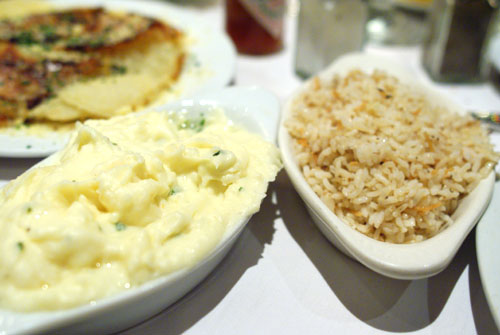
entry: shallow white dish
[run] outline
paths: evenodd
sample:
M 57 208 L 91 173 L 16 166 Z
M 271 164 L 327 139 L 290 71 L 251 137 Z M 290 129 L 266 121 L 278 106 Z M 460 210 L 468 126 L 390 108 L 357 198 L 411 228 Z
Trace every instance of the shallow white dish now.
M 128 11 L 164 20 L 187 33 L 191 43 L 183 72 L 174 87 L 174 91 L 180 91 L 180 96 L 164 96 L 165 103 L 172 100 L 187 97 L 206 91 L 224 87 L 230 82 L 235 72 L 236 56 L 235 48 L 230 40 L 225 34 L 214 28 L 214 25 L 201 19 L 193 12 L 186 8 L 170 4 L 164 1 L 130 0 L 47 0 L 58 7 L 101 6 L 111 9 Z M 50 134 L 44 137 L 21 135 L 0 134 L 0 157 L 44 157 L 61 148 L 67 142 L 68 134 Z
M 498 328 L 500 329 L 500 258 L 497 256 L 500 255 L 500 182 L 495 183 L 495 190 L 490 205 L 478 223 L 476 230 L 476 251 L 478 260 L 478 264 L 481 280 L 486 297 L 488 303 L 494 319 Z
M 161 311 L 181 297 L 206 277 L 225 256 L 240 234 L 250 218 L 247 217 L 226 232 L 218 246 L 194 267 L 182 270 L 149 282 L 141 286 L 98 301 L 94 304 L 61 311 L 33 313 L 15 313 L 0 309 L 0 335 L 49 333 L 54 334 L 97 334 L 112 333 L 131 326 Z M 156 109 L 160 110 L 187 110 L 195 112 L 207 111 L 214 107 L 224 108 L 226 115 L 235 123 L 243 126 L 250 131 L 261 134 L 267 140 L 275 142 L 280 109 L 279 102 L 270 92 L 254 87 L 228 88 L 202 94 L 192 99 L 185 99 Z M 45 164 L 55 157 L 56 153 L 39 164 Z
M 338 218 L 320 199 L 309 186 L 305 180 L 295 160 L 288 132 L 283 123 L 288 117 L 292 100 L 295 95 L 304 89 L 303 85 L 287 102 L 283 109 L 278 138 L 284 166 L 293 184 L 305 203 L 312 218 L 319 228 L 332 243 L 341 250 L 374 271 L 389 277 L 400 279 L 415 279 L 427 277 L 437 274 L 449 264 L 464 240 L 488 205 L 493 190 L 494 180 L 493 172 L 477 186 L 473 192 L 462 200 L 452 217 L 455 222 L 449 227 L 435 236 L 423 242 L 403 245 L 380 242 L 366 236 L 352 228 Z M 346 75 L 351 69 L 357 68 L 369 73 L 376 69 L 381 69 L 397 77 L 403 82 L 428 95 L 434 103 L 447 107 L 460 113 L 465 113 L 464 109 L 422 84 L 418 84 L 414 75 L 401 66 L 385 59 L 360 53 L 345 56 L 339 59 L 323 72 L 319 74 L 321 78 L 330 78 L 334 74 Z

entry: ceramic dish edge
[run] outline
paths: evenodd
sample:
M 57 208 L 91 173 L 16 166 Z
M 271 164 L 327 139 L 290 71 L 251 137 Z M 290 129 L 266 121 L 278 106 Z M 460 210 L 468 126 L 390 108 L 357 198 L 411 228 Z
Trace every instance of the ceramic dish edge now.
M 498 329 L 500 330 L 500 260 L 498 256 L 500 252 L 500 245 L 498 242 L 500 239 L 500 206 L 500 182 L 496 182 L 491 206 L 489 206 L 480 220 L 476 228 L 476 251 L 481 282 L 485 293 L 486 299 Z

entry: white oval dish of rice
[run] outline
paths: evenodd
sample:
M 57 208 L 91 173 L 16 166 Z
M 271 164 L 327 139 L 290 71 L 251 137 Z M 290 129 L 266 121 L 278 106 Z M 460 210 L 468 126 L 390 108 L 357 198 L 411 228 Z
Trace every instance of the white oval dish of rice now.
M 478 122 L 465 115 L 462 109 L 420 84 L 404 70 L 385 60 L 359 54 L 342 58 L 321 74 L 305 83 L 289 100 L 285 106 L 280 127 L 280 145 L 287 172 L 320 229 L 341 249 L 377 272 L 396 278 L 416 278 L 429 276 L 442 270 L 449 262 L 486 207 L 491 195 L 494 178 L 492 171 L 500 156 L 493 149 L 487 133 Z

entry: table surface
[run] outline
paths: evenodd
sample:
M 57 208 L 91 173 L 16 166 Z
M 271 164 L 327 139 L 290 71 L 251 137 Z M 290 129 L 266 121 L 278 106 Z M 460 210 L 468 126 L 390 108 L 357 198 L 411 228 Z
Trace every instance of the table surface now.
M 158 315 L 119 334 L 311 334 L 377 334 L 400 333 L 425 334 L 494 334 L 498 332 L 488 307 L 481 282 L 477 263 L 474 230 L 468 237 L 449 267 L 441 273 L 428 279 L 410 281 L 394 280 L 377 274 L 342 254 L 323 236 L 313 223 L 298 195 L 294 190 L 285 172 L 281 171 L 275 182 L 271 184 L 260 211 L 251 220 L 233 249 L 217 268 L 198 286 L 175 304 Z M 254 57 L 238 55 L 234 81 L 236 85 L 258 85 L 271 91 L 283 102 L 302 81 L 293 72 L 295 18 L 292 10 L 287 21 L 286 45 L 283 51 L 274 55 Z M 476 109 L 500 109 L 500 96 L 491 85 L 437 85 L 431 82 L 420 66 L 420 49 L 416 47 L 386 48 L 388 47 L 366 47 L 367 52 L 384 55 L 407 65 L 417 76 L 467 108 Z M 223 10 L 219 1 L 214 0 L 202 5 L 184 5 L 223 30 Z M 3 180 L 13 178 L 35 163 L 36 159 L 0 159 Z M 499 151 L 500 136 L 495 134 L 492 138 Z

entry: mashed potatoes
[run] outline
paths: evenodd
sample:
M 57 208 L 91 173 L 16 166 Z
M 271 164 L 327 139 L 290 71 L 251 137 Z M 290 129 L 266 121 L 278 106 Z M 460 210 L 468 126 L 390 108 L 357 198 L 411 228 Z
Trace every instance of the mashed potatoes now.
M 123 116 L 105 121 L 92 121 L 79 126 L 69 144 L 46 163 L 27 172 L 6 186 L 0 195 L 0 307 L 21 311 L 55 310 L 81 305 L 143 283 L 156 277 L 196 264 L 219 243 L 229 228 L 258 210 L 269 181 L 273 180 L 281 165 L 277 148 L 259 137 L 231 124 L 219 110 L 204 114 L 149 113 Z

